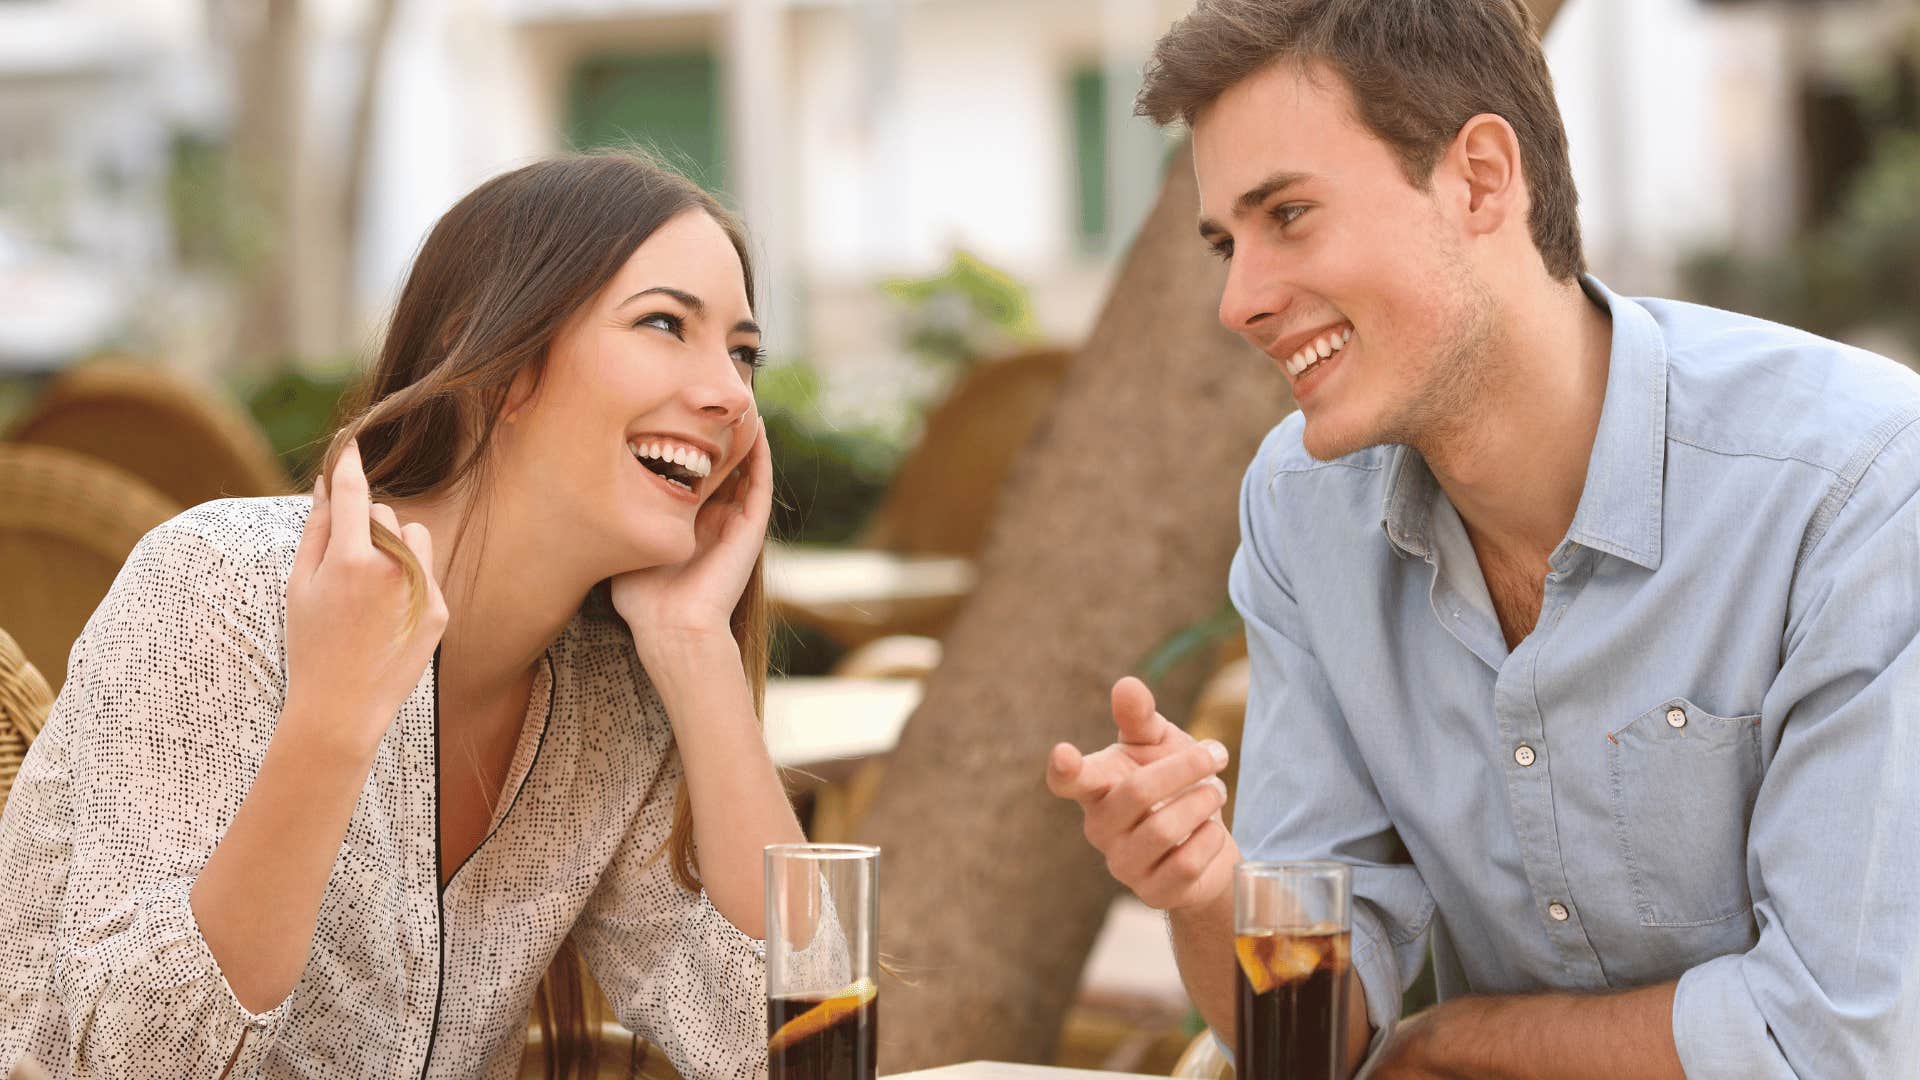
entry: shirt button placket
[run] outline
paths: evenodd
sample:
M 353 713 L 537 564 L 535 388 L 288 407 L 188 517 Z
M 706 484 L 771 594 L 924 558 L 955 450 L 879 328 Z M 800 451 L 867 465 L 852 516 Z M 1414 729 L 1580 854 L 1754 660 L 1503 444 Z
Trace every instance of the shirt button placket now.
M 1520 767 L 1529 767 L 1536 762 L 1536 754 L 1532 747 L 1526 744 L 1522 744 L 1514 750 L 1514 759 Z

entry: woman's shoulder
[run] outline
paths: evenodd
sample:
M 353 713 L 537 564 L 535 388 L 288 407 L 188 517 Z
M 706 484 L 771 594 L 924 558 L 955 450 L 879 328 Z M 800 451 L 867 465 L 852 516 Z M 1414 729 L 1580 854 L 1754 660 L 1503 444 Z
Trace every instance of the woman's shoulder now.
M 128 561 L 130 566 L 176 569 L 188 566 L 219 567 L 236 576 L 276 575 L 282 584 L 291 569 L 310 507 L 308 495 L 222 499 L 199 504 L 158 525 L 143 538 Z

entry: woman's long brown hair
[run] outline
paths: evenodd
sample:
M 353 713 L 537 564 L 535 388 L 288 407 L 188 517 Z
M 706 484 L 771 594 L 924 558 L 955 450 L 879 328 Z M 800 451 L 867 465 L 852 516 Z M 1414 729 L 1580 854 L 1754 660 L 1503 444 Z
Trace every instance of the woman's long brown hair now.
M 493 178 L 466 196 L 438 221 L 416 258 L 394 312 L 378 361 L 360 386 L 329 446 L 319 472 L 328 477 L 346 442 L 357 438 L 372 498 L 391 501 L 463 491 L 471 497 L 453 544 L 456 551 L 487 488 L 489 451 L 510 388 L 518 375 L 529 371 L 537 390 L 550 348 L 567 319 L 602 288 L 641 244 L 667 221 L 687 210 L 703 210 L 722 227 L 739 256 L 749 298 L 754 294 L 751 264 L 741 223 L 699 187 L 640 153 L 620 152 L 556 157 Z M 531 1018 L 540 1027 L 547 1080 L 596 1077 L 604 1001 L 593 991 L 571 937 L 560 950 L 537 992 Z M 762 707 L 768 663 L 770 619 L 758 561 L 730 620 L 758 714 Z M 666 857 L 675 881 L 691 892 L 700 888 L 689 793 L 684 775 L 677 787 L 671 833 L 654 858 Z M 377 522 L 371 522 L 374 545 L 399 562 L 408 577 L 412 620 L 425 609 L 426 574 L 399 537 Z M 587 600 L 587 614 L 616 620 L 602 583 Z

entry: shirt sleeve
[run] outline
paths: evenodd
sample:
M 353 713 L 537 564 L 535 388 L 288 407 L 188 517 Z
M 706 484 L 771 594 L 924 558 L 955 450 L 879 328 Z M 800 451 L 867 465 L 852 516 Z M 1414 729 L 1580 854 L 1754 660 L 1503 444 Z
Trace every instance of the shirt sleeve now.
M 1241 500 L 1242 542 L 1230 569 L 1230 594 L 1245 623 L 1252 677 L 1241 749 L 1233 832 L 1245 858 L 1261 860 L 1335 860 L 1353 866 L 1352 961 L 1363 988 L 1374 1036 L 1368 1057 L 1384 1043 L 1399 1018 L 1402 996 L 1423 967 L 1434 902 L 1417 869 L 1409 861 L 1362 760 L 1320 664 L 1309 649 L 1297 603 L 1272 546 L 1276 508 L 1266 482 L 1263 454 L 1246 473 Z
M 286 1004 L 255 1014 L 239 1004 L 200 932 L 189 904 L 189 891 L 253 779 L 284 693 L 277 641 L 279 603 L 238 607 L 236 577 L 215 545 L 176 519 L 142 539 L 74 646 L 66 682 L 44 729 L 24 763 L 0 827 L 0 861 L 10 896 L 0 900 L 0 924 L 23 942 L 46 942 L 7 978 L 8 998 L 64 1011 L 65 1048 L 7 1046 L 12 1058 L 25 1049 L 65 1056 L 65 1071 L 81 1077 L 251 1077 L 274 1042 Z
M 1920 1057 L 1920 880 L 1911 854 L 1920 831 L 1920 489 L 1920 428 L 1909 426 L 1866 469 L 1821 534 L 1817 517 L 1794 583 L 1781 670 L 1763 702 L 1763 722 L 1781 732 L 1761 784 L 1751 819 L 1747 860 L 1760 936 L 1748 952 L 1714 959 L 1683 974 L 1673 1004 L 1673 1036 L 1685 1071 L 1694 1079 L 1902 1076 Z
M 575 941 L 621 1022 L 662 1050 L 682 1075 L 691 1078 L 750 1078 L 764 1075 L 766 1064 L 765 944 L 741 932 L 715 908 L 705 892 L 689 893 L 672 878 L 669 854 L 659 851 L 670 829 L 672 801 L 681 773 L 677 754 L 670 750 L 654 789 L 670 797 L 648 799 L 636 814 L 626 836 L 574 929 Z

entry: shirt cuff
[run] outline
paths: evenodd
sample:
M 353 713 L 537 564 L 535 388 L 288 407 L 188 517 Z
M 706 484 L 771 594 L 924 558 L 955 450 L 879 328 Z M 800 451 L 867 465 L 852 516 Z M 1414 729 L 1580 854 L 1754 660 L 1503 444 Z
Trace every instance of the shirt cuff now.
M 1402 996 L 1398 959 L 1383 924 L 1366 904 L 1356 902 L 1351 909 L 1352 970 L 1360 980 L 1367 1006 L 1368 1019 L 1374 1033 L 1355 1074 L 1355 1080 L 1363 1080 L 1394 1029 L 1400 1016 Z

